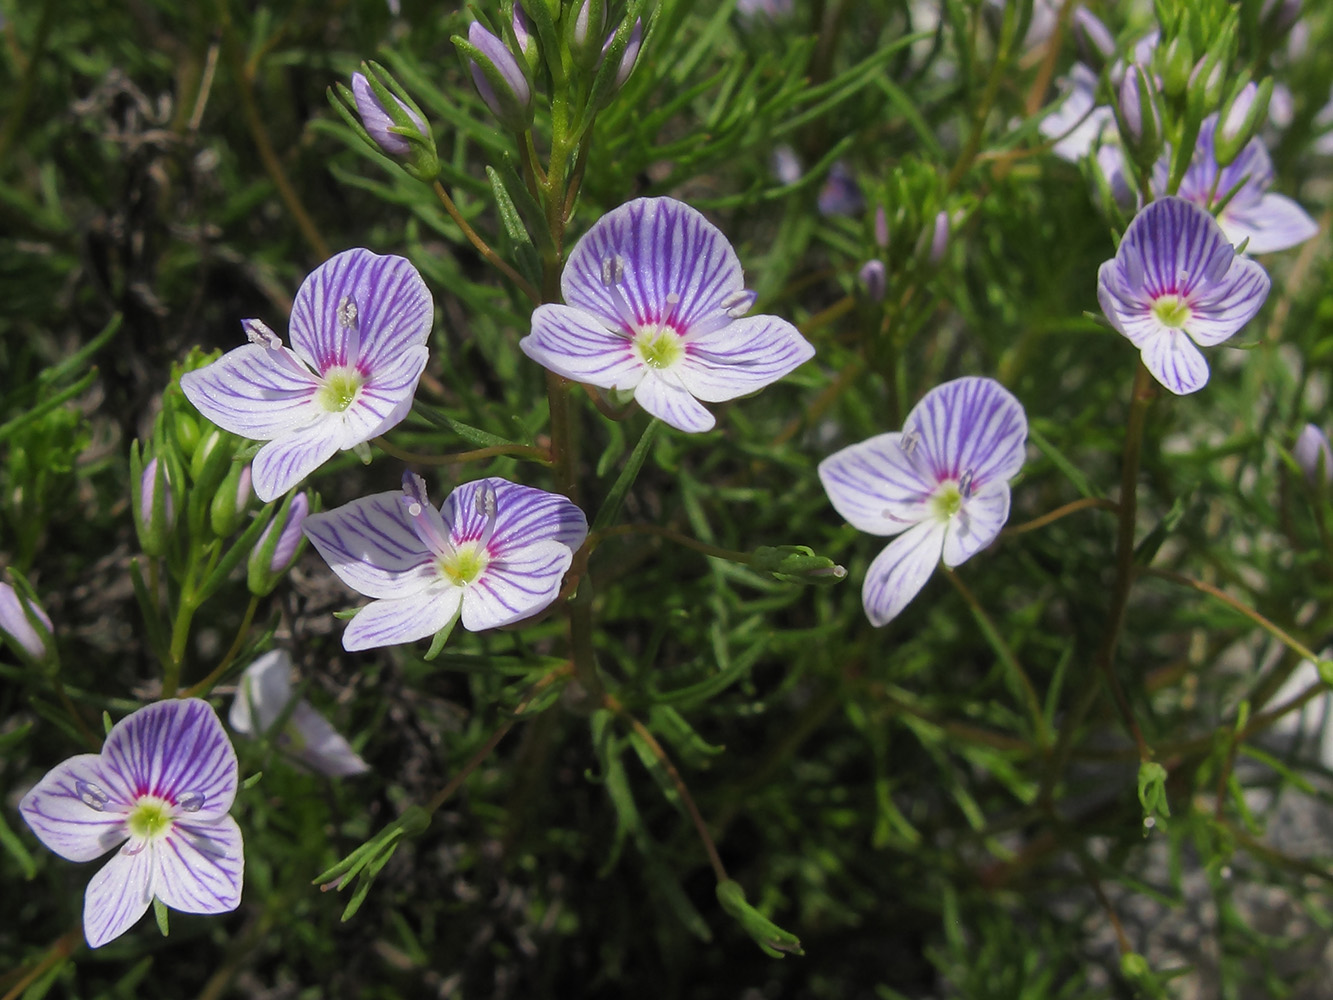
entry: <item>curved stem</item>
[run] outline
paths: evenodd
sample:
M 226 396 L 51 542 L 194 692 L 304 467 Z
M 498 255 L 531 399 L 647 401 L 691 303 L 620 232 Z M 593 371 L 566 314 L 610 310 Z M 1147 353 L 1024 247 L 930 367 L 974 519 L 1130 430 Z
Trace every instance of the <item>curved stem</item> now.
M 243 617 L 242 622 L 231 645 L 218 664 L 207 676 L 179 693 L 178 697 L 184 698 L 197 696 L 208 693 L 229 668 L 243 646 L 254 618 L 260 598 L 252 596 Z
M 81 923 L 72 928 L 51 944 L 46 953 L 30 970 L 17 979 L 0 1000 L 17 1000 L 34 982 L 72 954 L 84 941 L 83 927 Z
M 529 459 L 544 464 L 551 464 L 551 458 L 549 452 L 538 447 L 506 444 L 490 446 L 463 452 L 441 455 L 433 455 L 405 450 L 392 445 L 386 438 L 381 436 L 371 441 L 389 455 L 410 464 L 430 466 L 460 464 L 502 456 L 510 456 Z
M 1119 511 L 1119 504 L 1108 499 L 1091 497 L 1085 497 L 1065 504 L 1048 513 L 1021 524 L 1003 529 L 1000 537 L 1017 535 L 1036 530 L 1076 512 L 1088 509 L 1101 509 L 1113 511 Z
M 510 265 L 500 257 L 476 232 L 464 218 L 440 181 L 436 179 L 433 188 L 445 210 L 462 231 L 464 235 L 482 257 L 508 277 L 533 303 L 540 302 L 540 297 L 536 289 Z
M 625 524 L 595 532 L 590 538 L 589 549 L 594 549 L 607 538 L 636 534 L 650 535 L 667 539 L 688 548 L 706 555 L 745 565 L 751 564 L 753 558 L 752 554 L 738 551 L 725 549 L 705 543 L 684 534 L 662 526 L 650 524 Z

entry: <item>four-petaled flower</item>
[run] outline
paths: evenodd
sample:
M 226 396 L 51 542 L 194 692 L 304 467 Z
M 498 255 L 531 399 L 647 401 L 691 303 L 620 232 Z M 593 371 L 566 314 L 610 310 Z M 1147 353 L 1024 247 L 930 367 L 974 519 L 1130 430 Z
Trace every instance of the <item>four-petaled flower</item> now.
M 266 503 L 287 492 L 338 451 L 349 449 L 389 430 L 406 416 L 428 356 L 426 345 L 433 319 L 433 298 L 419 274 L 406 259 L 353 248 L 329 259 L 308 276 L 297 293 L 290 320 L 291 348 L 284 347 L 279 337 L 258 319 L 243 322 L 252 343 L 236 349 L 206 367 L 182 376 L 181 388 L 198 410 L 215 424 L 241 436 L 269 442 L 254 456 L 252 477 L 255 493 Z
M 414 641 L 439 632 L 461 614 L 462 626 L 472 632 L 510 624 L 532 616 L 556 600 L 562 578 L 588 531 L 584 513 L 565 497 L 493 477 L 457 486 L 438 511 L 427 499 L 424 481 L 410 472 L 404 475 L 404 490 L 376 494 L 306 518 L 303 529 L 332 569 L 350 588 L 376 599 L 359 611 L 345 630 L 343 644 L 349 651 Z
M 1275 252 L 1293 247 L 1318 234 L 1318 224 L 1291 198 L 1268 190 L 1275 178 L 1272 163 L 1262 139 L 1252 138 L 1229 165 L 1219 170 L 1215 155 L 1215 133 L 1219 116 L 1213 113 L 1202 121 L 1191 162 L 1180 183 L 1179 196 L 1210 211 L 1225 202 L 1216 218 L 1228 241 L 1237 245 L 1246 240 L 1245 252 L 1252 254 Z M 1171 155 L 1169 150 L 1154 165 L 1152 188 L 1158 199 L 1165 194 L 1169 179 Z
M 1013 395 L 991 378 L 963 377 L 931 389 L 908 414 L 902 431 L 882 434 L 834 453 L 819 464 L 817 472 L 833 506 L 855 528 L 878 536 L 897 536 L 869 566 L 862 593 L 864 608 L 873 626 L 883 626 L 896 617 L 921 589 L 942 558 L 947 567 L 957 566 L 992 542 L 1008 518 L 1010 503 L 1009 481 L 1023 465 L 1027 424 L 1023 407 Z
M 532 317 L 532 332 L 518 345 L 531 359 L 567 378 L 609 389 L 630 390 L 644 410 L 681 430 L 698 433 L 714 427 L 714 416 L 700 403 L 730 400 L 755 391 L 779 379 L 813 356 L 814 349 L 789 322 L 771 315 L 745 317 L 756 296 L 744 288 L 741 265 L 725 236 L 696 210 L 670 197 L 634 200 L 603 216 L 575 246 L 561 278 L 565 305 L 539 305 Z
M 86 889 L 83 924 L 88 944 L 95 949 L 125 932 L 144 914 L 155 896 L 172 909 L 188 913 L 211 914 L 235 910 L 241 898 L 243 863 L 242 837 L 237 823 L 228 814 L 237 790 L 237 757 L 210 704 L 196 698 L 153 703 L 124 718 L 111 729 L 100 754 L 78 754 L 53 768 L 20 802 L 20 814 L 47 848 L 70 861 L 90 861 L 129 840 L 93 878 Z
M 1237 254 L 1218 224 L 1207 211 L 1183 199 L 1170 197 L 1152 202 L 1130 222 L 1114 259 L 1102 263 L 1098 277 L 1098 300 L 1110 323 L 1139 349 L 1145 366 L 1161 384 L 1175 394 L 1189 394 L 1202 388 L 1210 377 L 1206 361 L 1195 345 L 1214 346 L 1228 339 L 1256 314 L 1268 295 L 1270 280 L 1261 265 Z
M 268 734 L 277 746 L 311 769 L 332 777 L 361 774 L 369 770 L 368 765 L 353 749 L 346 739 L 304 698 L 288 709 L 295 695 L 290 674 L 293 662 L 288 652 L 278 649 L 262 655 L 244 671 L 229 712 L 228 721 L 235 732 L 255 738 Z M 275 727 L 281 720 L 283 725 L 275 732 Z

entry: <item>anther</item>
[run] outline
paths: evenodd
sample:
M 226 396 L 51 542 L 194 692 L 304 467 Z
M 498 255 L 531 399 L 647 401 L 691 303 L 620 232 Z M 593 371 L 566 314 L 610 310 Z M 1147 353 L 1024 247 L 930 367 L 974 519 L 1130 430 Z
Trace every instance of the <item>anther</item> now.
M 602 281 L 605 287 L 610 287 L 620 284 L 623 280 L 625 267 L 625 260 L 620 254 L 605 257 L 602 262 Z
M 192 813 L 200 811 L 205 803 L 206 797 L 204 793 L 196 791 L 191 791 L 183 794 L 177 800 L 177 806 L 183 811 Z
M 337 311 L 337 318 L 340 325 L 344 328 L 351 329 L 357 325 L 358 317 L 358 308 L 355 300 L 345 295 L 340 302 Z
M 270 350 L 276 350 L 282 347 L 281 339 L 274 331 L 259 319 L 244 319 L 242 325 L 248 339 L 252 343 L 266 348 Z
M 960 495 L 965 499 L 970 498 L 973 492 L 974 469 L 967 469 L 960 478 L 958 485 Z
M 74 787 L 79 798 L 85 805 L 94 810 L 100 812 L 104 811 L 109 801 L 109 795 L 97 785 L 80 779 L 75 781 Z
M 746 289 L 740 289 L 727 297 L 722 303 L 722 310 L 733 319 L 742 317 L 752 308 L 757 298 L 757 293 Z

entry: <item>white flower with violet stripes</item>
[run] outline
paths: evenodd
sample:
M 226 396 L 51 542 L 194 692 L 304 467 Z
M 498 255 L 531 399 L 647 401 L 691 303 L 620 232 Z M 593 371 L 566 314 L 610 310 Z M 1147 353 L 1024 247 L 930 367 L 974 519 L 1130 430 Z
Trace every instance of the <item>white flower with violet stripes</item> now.
M 278 335 L 257 319 L 242 322 L 251 341 L 205 367 L 181 376 L 181 388 L 198 410 L 216 425 L 244 437 L 268 442 L 256 455 L 252 464 L 253 490 L 264 503 L 280 497 L 340 450 L 348 450 L 389 430 L 407 415 L 428 355 L 426 344 L 433 320 L 433 298 L 417 271 L 405 258 L 378 255 L 359 247 L 333 256 L 305 279 L 295 298 L 290 323 L 291 348 L 284 347 Z
M 643 409 L 684 432 L 702 432 L 713 428 L 716 419 L 700 402 L 722 402 L 752 393 L 779 379 L 813 356 L 814 349 L 790 322 L 771 315 L 745 316 L 756 296 L 744 288 L 742 266 L 725 236 L 695 209 L 671 198 L 641 198 L 621 206 L 599 219 L 574 247 L 560 281 L 565 304 L 540 305 L 533 313 L 531 333 L 518 345 L 532 360 L 567 378 L 607 389 L 630 391 Z
M 194 698 L 164 700 L 139 709 L 113 726 L 100 753 L 71 757 L 48 772 L 20 801 L 20 814 L 44 845 L 67 861 L 90 861 L 129 840 L 91 880 L 85 894 L 83 921 L 88 944 L 95 949 L 125 932 L 144 914 L 155 896 L 172 909 L 187 913 L 210 914 L 235 910 L 241 897 L 244 856 L 240 828 L 228 814 L 238 787 L 237 758 L 219 720 L 208 702 Z
M 477 631 L 514 623 L 538 613 L 558 597 L 561 581 L 588 532 L 585 514 L 567 498 L 493 477 L 457 486 L 438 510 L 430 504 L 422 478 L 410 472 L 404 474 L 403 490 L 372 495 L 306 518 L 303 530 L 343 583 L 374 600 L 358 612 L 344 632 L 343 647 L 353 650 L 410 642 L 435 634 L 459 617 L 465 629 Z
M 899 536 L 871 563 L 863 587 L 863 605 L 872 625 L 883 626 L 896 617 L 921 589 L 941 560 L 949 567 L 957 566 L 993 542 L 1009 516 L 1011 480 L 1023 465 L 1027 423 L 1022 404 L 993 378 L 963 377 L 933 388 L 909 412 L 902 431 L 879 435 L 828 456 L 818 466 L 819 477 L 835 509 L 854 527 L 874 535 Z

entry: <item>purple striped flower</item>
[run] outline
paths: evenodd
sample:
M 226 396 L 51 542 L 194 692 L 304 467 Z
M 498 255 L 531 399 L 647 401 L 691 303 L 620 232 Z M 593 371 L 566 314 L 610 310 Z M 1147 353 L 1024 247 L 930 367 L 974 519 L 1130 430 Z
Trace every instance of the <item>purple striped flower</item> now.
M 477 631 L 511 624 L 534 615 L 554 601 L 574 553 L 587 535 L 584 512 L 564 497 L 492 477 L 456 487 L 438 511 L 427 499 L 424 480 L 408 471 L 403 490 L 372 495 L 306 518 L 304 531 L 344 584 L 375 599 L 356 614 L 344 633 L 344 648 L 355 650 L 416 641 L 450 626 L 459 615 L 465 629 Z
M 1179 396 L 1197 391 L 1205 385 L 1210 374 L 1207 363 L 1195 344 L 1212 347 L 1230 338 L 1255 315 L 1267 297 L 1270 281 L 1263 267 L 1236 253 L 1216 221 L 1206 210 L 1179 198 L 1171 197 L 1152 202 L 1131 221 L 1114 258 L 1100 265 L 1097 294 L 1103 311 L 1113 326 L 1139 348 L 1144 365 L 1162 385 Z
M 86 887 L 83 923 L 89 947 L 97 948 L 128 930 L 147 910 L 154 897 L 180 912 L 208 914 L 233 911 L 240 903 L 244 862 L 241 831 L 229 812 L 237 790 L 237 758 L 212 706 L 200 699 L 170 699 L 142 707 L 113 726 L 100 754 L 78 754 L 53 768 L 19 803 L 23 818 L 46 847 L 69 861 L 90 861 L 125 843 Z
M 1053 141 L 1051 149 L 1059 158 L 1072 162 L 1078 162 L 1096 147 L 1104 132 L 1113 130 L 1114 112 L 1109 106 L 1097 103 L 1096 94 L 1098 86 L 1098 75 L 1082 63 L 1075 63 L 1069 76 L 1060 82 L 1062 97 L 1058 107 L 1042 119 L 1038 129 L 1044 137 Z
M 306 700 L 300 700 L 288 711 L 294 695 L 291 677 L 292 659 L 285 650 L 273 650 L 260 657 L 243 672 L 228 718 L 233 731 L 255 738 L 268 734 L 279 748 L 313 770 L 332 777 L 356 775 L 369 771 L 368 765 L 352 748 L 346 739 Z M 273 729 L 285 715 L 285 721 L 280 730 Z
M 1218 114 L 1213 114 L 1203 120 L 1190 165 L 1183 177 L 1178 192 L 1179 196 L 1212 212 L 1224 203 L 1216 218 L 1228 241 L 1236 245 L 1248 239 L 1245 252 L 1251 254 L 1274 252 L 1294 247 L 1317 234 L 1319 225 L 1302 207 L 1289 197 L 1269 191 L 1274 178 L 1272 162 L 1261 138 L 1251 139 L 1230 164 L 1219 169 L 1216 161 L 1215 142 Z M 1152 181 L 1153 192 L 1160 198 L 1166 192 L 1170 168 L 1169 150 L 1155 163 Z
M 751 393 L 779 379 L 813 356 L 814 349 L 789 322 L 770 315 L 745 317 L 756 296 L 744 288 L 742 268 L 726 237 L 696 210 L 671 198 L 644 198 L 625 204 L 602 217 L 576 245 L 561 278 L 565 305 L 540 305 L 532 316 L 532 332 L 519 345 L 531 359 L 567 378 L 608 389 L 631 391 L 644 410 L 683 431 L 700 432 L 713 428 L 716 419 L 700 402 L 721 402 Z
M 857 529 L 879 536 L 897 536 L 871 564 L 862 589 L 863 605 L 872 626 L 883 626 L 897 616 L 922 588 L 942 558 L 947 567 L 957 566 L 992 542 L 1008 518 L 1010 503 L 1009 482 L 1023 466 L 1027 423 L 1022 404 L 994 379 L 964 376 L 930 390 L 908 414 L 902 431 L 879 435 L 828 456 L 818 466 L 819 477 L 835 509 Z
M 406 416 L 428 356 L 426 344 L 433 319 L 432 296 L 415 268 L 406 259 L 353 248 L 329 259 L 308 276 L 297 293 L 290 321 L 291 349 L 259 319 L 242 322 L 252 342 L 181 378 L 181 388 L 198 410 L 218 426 L 247 438 L 269 441 L 252 460 L 253 488 L 264 503 L 287 492 L 338 451 L 349 449 L 389 430 Z

